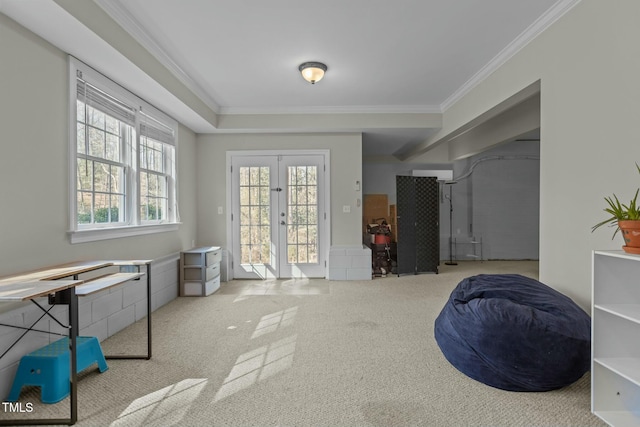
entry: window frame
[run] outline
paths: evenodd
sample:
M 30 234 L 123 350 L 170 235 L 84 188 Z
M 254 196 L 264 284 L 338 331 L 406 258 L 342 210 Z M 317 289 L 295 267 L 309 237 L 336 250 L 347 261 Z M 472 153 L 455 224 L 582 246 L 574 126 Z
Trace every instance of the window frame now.
M 78 200 L 76 199 L 75 211 L 76 217 L 76 225 L 78 230 L 102 228 L 119 227 L 126 226 L 131 214 L 127 211 L 130 209 L 126 195 L 131 192 L 131 180 L 128 175 L 130 170 L 129 165 L 131 162 L 131 140 L 133 137 L 133 127 L 123 122 L 119 121 L 119 136 L 121 137 L 118 149 L 120 152 L 120 160 L 110 159 L 105 156 L 98 156 L 90 153 L 88 147 L 90 143 L 87 139 L 89 133 L 86 128 L 91 127 L 104 134 L 105 140 L 109 132 L 105 129 L 99 129 L 87 121 L 86 113 L 83 125 L 85 129 L 85 152 L 78 151 L 78 131 L 76 135 L 75 149 L 76 167 L 83 161 L 92 164 L 91 170 L 92 180 L 92 184 L 95 176 L 95 163 L 122 168 L 121 184 L 123 188 L 120 190 L 123 192 L 121 196 L 123 203 L 121 204 L 123 209 L 119 209 L 119 218 L 124 218 L 120 222 L 95 222 L 83 223 L 78 221 Z M 83 191 L 92 195 L 92 202 L 94 201 L 97 194 L 113 195 L 118 194 L 111 191 L 100 191 L 92 187 L 91 190 Z M 76 178 L 76 198 L 81 190 L 77 188 L 78 181 Z M 77 131 L 77 115 L 74 123 Z M 97 109 L 95 110 L 107 116 L 107 114 Z M 92 209 L 91 216 L 95 213 Z
M 157 233 L 177 230 L 180 224 L 177 188 L 178 122 L 97 71 L 69 55 L 69 123 L 69 228 L 68 233 L 71 244 Z M 133 125 L 121 123 L 121 127 L 131 126 L 131 137 L 129 141 L 123 140 L 120 145 L 122 161 L 125 165 L 124 178 L 124 221 L 111 223 L 78 223 L 78 160 L 87 157 L 87 153 L 78 153 L 77 110 L 78 100 L 84 102 L 78 95 L 78 77 L 86 82 L 131 107 L 134 112 L 135 118 Z M 159 220 L 141 220 L 141 207 L 140 184 L 142 171 L 140 165 L 141 141 L 144 137 L 163 145 L 163 151 L 168 150 L 171 155 L 165 161 L 163 176 L 167 178 L 167 203 L 166 218 Z M 165 132 L 153 133 L 153 125 L 161 126 Z

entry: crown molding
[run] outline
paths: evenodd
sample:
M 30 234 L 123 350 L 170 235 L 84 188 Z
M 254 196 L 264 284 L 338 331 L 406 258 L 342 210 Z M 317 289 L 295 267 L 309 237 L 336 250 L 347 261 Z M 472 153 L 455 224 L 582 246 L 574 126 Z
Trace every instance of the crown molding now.
M 441 114 L 442 112 L 439 106 L 404 106 L 391 105 L 387 106 L 315 106 L 287 107 L 270 107 L 264 108 L 242 107 L 221 107 L 219 114 L 224 115 L 258 115 L 281 114 L 377 114 Z
M 144 28 L 127 10 L 122 4 L 122 0 L 92 0 L 100 7 L 116 22 L 157 59 L 164 66 L 171 72 L 200 99 L 217 114 L 233 115 L 238 114 L 299 114 L 360 113 L 443 113 L 462 98 L 515 55 L 540 34 L 580 2 L 582 0 L 560 0 L 544 13 L 540 17 L 482 68 L 467 81 L 440 105 L 406 106 L 361 106 L 285 107 L 279 108 L 268 107 L 264 108 L 252 107 L 222 107 L 186 73 L 160 46 L 148 33 Z
M 102 9 L 119 25 L 149 52 L 177 78 L 210 108 L 216 113 L 219 113 L 220 107 L 215 100 L 210 97 L 208 93 L 204 90 L 176 63 L 144 28 L 126 9 L 122 4 L 120 0 L 92 0 Z
M 307 106 L 295 107 L 222 107 L 204 90 L 177 64 L 144 28 L 137 19 L 133 17 L 123 5 L 121 0 L 92 0 L 101 8 L 118 24 L 147 50 L 208 106 L 217 114 L 237 115 L 244 114 L 293 114 L 370 113 L 443 113 L 439 105 L 400 106 L 333 106 L 311 107 Z
M 522 33 L 508 45 L 488 63 L 441 104 L 440 108 L 443 113 L 457 102 L 515 55 L 539 35 L 579 3 L 582 0 L 560 0 L 543 14 Z

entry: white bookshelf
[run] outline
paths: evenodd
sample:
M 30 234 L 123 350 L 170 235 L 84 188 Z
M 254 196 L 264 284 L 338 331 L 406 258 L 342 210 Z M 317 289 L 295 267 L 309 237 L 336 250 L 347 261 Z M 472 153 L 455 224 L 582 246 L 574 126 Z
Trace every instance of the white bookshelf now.
M 221 247 L 202 247 L 181 252 L 180 263 L 180 296 L 208 296 L 220 288 L 220 271 L 221 251 Z
M 591 409 L 593 413 L 612 426 L 640 426 L 640 256 L 626 253 L 622 251 L 594 251 L 593 255 L 592 288 L 592 318 Z

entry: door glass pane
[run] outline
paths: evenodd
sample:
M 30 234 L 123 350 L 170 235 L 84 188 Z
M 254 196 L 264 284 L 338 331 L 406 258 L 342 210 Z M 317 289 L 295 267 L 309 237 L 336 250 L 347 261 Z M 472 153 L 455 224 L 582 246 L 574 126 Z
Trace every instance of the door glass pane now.
M 251 167 L 240 167 L 239 173 L 240 177 L 240 257 L 241 264 L 270 264 L 271 236 L 269 213 L 270 209 L 269 191 L 270 177 L 270 168 L 266 166 L 253 166 Z
M 318 251 L 317 228 L 318 224 L 317 211 L 317 166 L 289 166 L 287 170 L 287 205 L 288 223 L 287 232 L 287 251 L 288 262 L 292 264 L 299 263 L 318 263 Z

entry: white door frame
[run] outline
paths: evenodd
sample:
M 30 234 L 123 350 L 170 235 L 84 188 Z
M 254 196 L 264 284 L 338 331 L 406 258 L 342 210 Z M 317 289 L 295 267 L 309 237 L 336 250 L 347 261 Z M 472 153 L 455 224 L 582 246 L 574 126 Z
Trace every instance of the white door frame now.
M 325 168 L 324 173 L 324 211 L 320 217 L 324 219 L 324 227 L 322 227 L 322 241 L 324 244 L 319 248 L 324 261 L 324 277 L 328 277 L 328 269 L 327 262 L 329 258 L 329 251 L 331 244 L 331 216 L 330 179 L 331 175 L 330 162 L 330 149 L 303 149 L 301 150 L 231 150 L 226 152 L 226 206 L 227 251 L 229 279 L 233 279 L 233 252 L 234 244 L 233 227 L 231 215 L 232 211 L 232 175 L 231 168 L 233 158 L 239 156 L 266 156 L 289 155 L 301 156 L 312 155 L 320 155 L 324 157 Z

